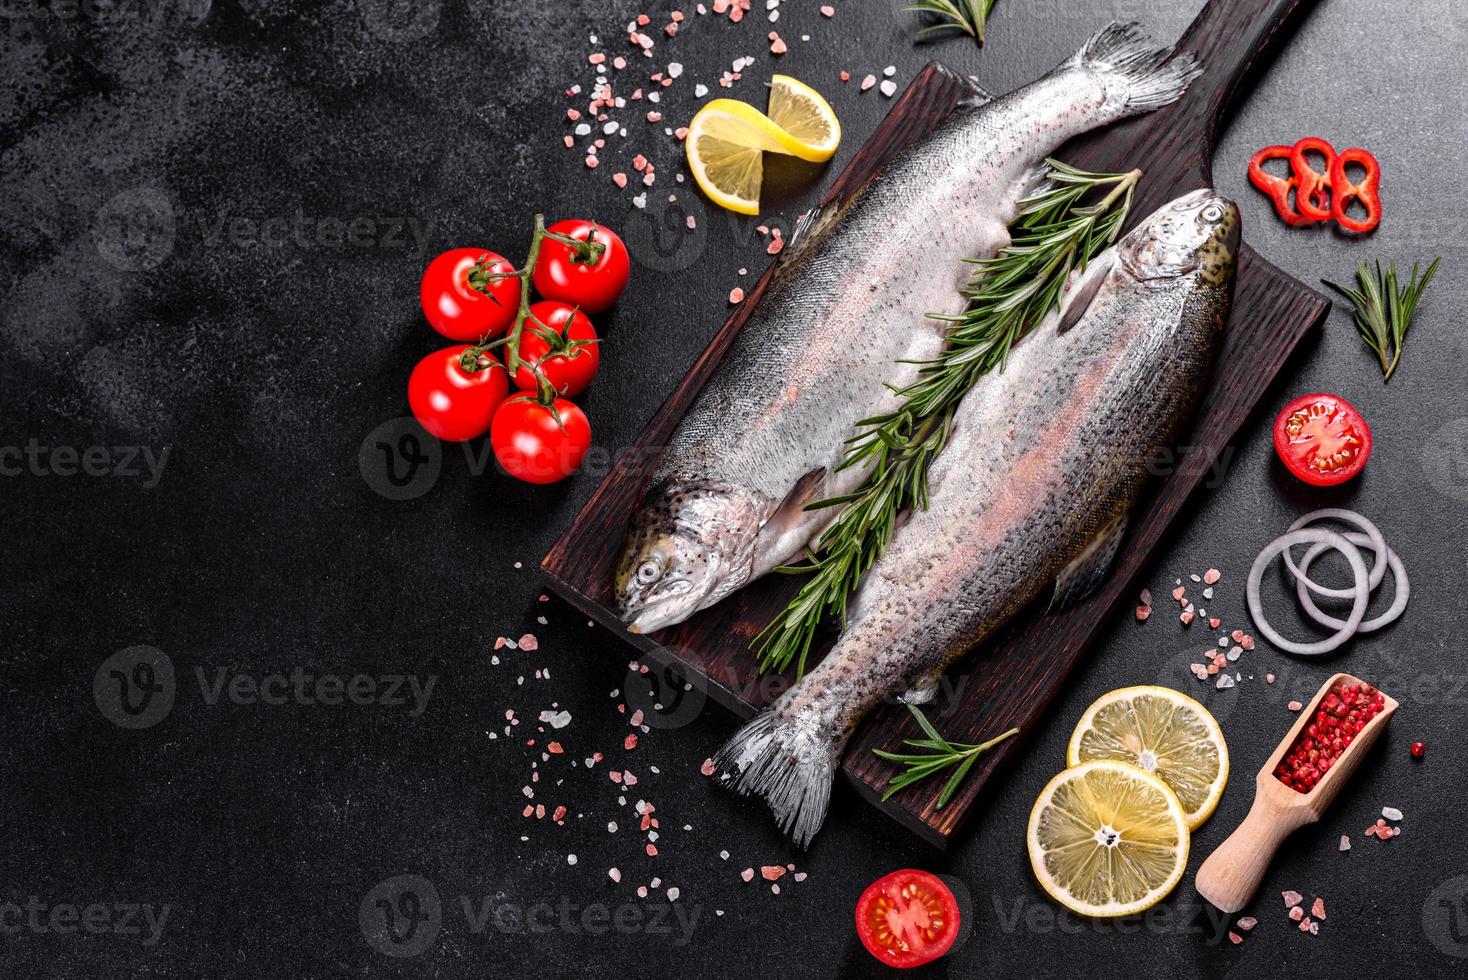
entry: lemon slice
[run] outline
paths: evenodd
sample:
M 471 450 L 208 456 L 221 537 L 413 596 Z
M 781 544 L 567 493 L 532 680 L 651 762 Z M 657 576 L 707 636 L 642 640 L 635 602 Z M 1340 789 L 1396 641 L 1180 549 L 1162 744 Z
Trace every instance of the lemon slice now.
M 1168 687 L 1140 686 L 1115 690 L 1097 699 L 1082 715 L 1071 737 L 1067 753 L 1067 765 L 1073 766 L 1096 759 L 1110 759 L 1129 763 L 1160 777 L 1179 798 L 1190 831 L 1202 825 L 1215 810 L 1229 777 L 1229 754 L 1220 726 L 1205 707 L 1192 698 Z
M 805 152 L 791 151 L 795 155 L 812 162 L 823 162 L 833 155 L 840 144 L 841 130 L 839 122 L 829 103 L 815 90 L 790 76 L 776 74 L 772 77 L 767 114 L 771 121 L 800 143 Z
M 1029 817 L 1027 836 L 1030 864 L 1040 884 L 1054 899 L 1075 912 L 1092 917 L 1113 917 L 1133 914 L 1151 907 L 1173 890 L 1185 871 L 1190 839 L 1181 803 L 1161 779 L 1126 763 L 1102 759 L 1066 769 L 1050 781 L 1038 797 Z
M 840 126 L 828 103 L 812 89 L 790 77 L 776 75 L 771 83 L 770 116 L 748 104 L 734 99 L 714 99 L 703 106 L 691 120 L 685 138 L 685 150 L 693 177 L 705 194 L 717 204 L 738 213 L 758 214 L 764 151 L 794 156 L 814 163 L 830 159 L 840 142 Z

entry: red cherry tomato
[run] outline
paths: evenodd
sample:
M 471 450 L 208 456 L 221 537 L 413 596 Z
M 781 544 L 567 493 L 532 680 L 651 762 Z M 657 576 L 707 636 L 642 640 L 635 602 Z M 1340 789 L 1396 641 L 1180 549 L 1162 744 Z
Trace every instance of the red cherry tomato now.
M 425 316 L 436 331 L 453 340 L 475 342 L 496 337 L 504 333 L 513 322 L 518 311 L 521 291 L 519 278 L 488 279 L 487 273 L 515 271 L 513 265 L 495 252 L 473 248 L 460 248 L 443 252 L 428 265 L 420 284 L 420 303 Z M 483 286 L 483 292 L 471 285 L 471 276 Z
M 501 466 L 511 475 L 530 483 L 545 484 L 557 482 L 575 471 L 591 445 L 591 429 L 586 416 L 576 404 L 559 397 L 549 407 L 522 393 L 506 400 L 495 414 L 490 433 L 492 449 Z
M 460 365 L 460 355 L 471 346 L 461 345 L 439 350 L 423 358 L 414 369 L 408 382 L 408 400 L 412 413 L 429 432 L 446 441 L 461 441 L 474 438 L 489 430 L 497 409 L 508 393 L 510 384 L 503 364 L 491 354 L 483 354 L 479 362 L 488 366 L 473 372 L 466 372 Z
M 599 353 L 596 332 L 589 318 L 572 306 L 556 301 L 540 301 L 530 307 L 531 315 L 563 339 L 554 347 L 527 321 L 521 335 L 518 355 L 527 365 L 536 365 L 558 394 L 573 398 L 580 394 L 590 385 L 599 365 Z M 521 390 L 533 392 L 538 390 L 536 373 L 523 364 L 516 372 L 514 383 Z M 579 341 L 585 343 L 568 345 L 566 341 Z
M 1364 468 L 1372 449 L 1371 429 L 1357 410 L 1339 396 L 1324 393 L 1302 395 L 1285 406 L 1275 421 L 1273 431 L 1275 449 L 1281 460 L 1294 476 L 1312 485 L 1329 486 L 1340 484 L 1356 476 Z
M 576 250 L 560 241 L 544 240 L 532 276 L 535 287 L 544 298 L 566 302 L 588 313 L 598 313 L 612 305 L 626 286 L 631 271 L 628 253 L 621 238 L 610 230 L 589 220 L 574 219 L 555 223 L 548 230 L 582 241 L 595 240 L 607 246 L 600 257 L 592 262 L 576 261 Z
M 915 967 L 935 960 L 948 952 L 959 933 L 960 915 L 957 901 L 948 887 L 931 873 L 915 869 L 903 869 L 886 875 L 869 885 L 858 900 L 855 916 L 857 933 L 866 949 L 885 964 L 898 968 Z

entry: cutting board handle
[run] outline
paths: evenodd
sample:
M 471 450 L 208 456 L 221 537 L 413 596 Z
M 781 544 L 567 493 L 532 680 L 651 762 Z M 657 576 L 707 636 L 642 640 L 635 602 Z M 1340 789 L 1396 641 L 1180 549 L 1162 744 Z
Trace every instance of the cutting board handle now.
M 1268 57 L 1276 45 L 1290 34 L 1286 28 L 1301 9 L 1313 7 L 1315 0 L 1209 0 L 1178 43 L 1178 50 L 1196 53 L 1205 66 L 1204 74 L 1192 84 L 1186 96 L 1171 109 L 1185 118 L 1192 117 L 1183 129 L 1201 130 L 1203 138 L 1201 160 L 1204 178 L 1211 181 L 1210 165 L 1220 121 L 1242 87 Z

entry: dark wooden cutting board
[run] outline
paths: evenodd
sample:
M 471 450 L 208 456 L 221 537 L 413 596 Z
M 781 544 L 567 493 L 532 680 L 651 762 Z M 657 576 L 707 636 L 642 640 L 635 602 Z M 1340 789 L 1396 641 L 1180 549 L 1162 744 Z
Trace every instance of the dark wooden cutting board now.
M 1151 556 L 1211 463 L 1251 413 L 1302 336 L 1324 319 L 1330 301 L 1270 265 L 1245 246 L 1239 266 L 1234 307 L 1214 376 L 1172 472 L 1155 480 L 1139 504 L 1115 568 L 1106 583 L 1083 603 L 1059 613 L 1031 612 L 949 671 L 958 706 L 935 720 L 948 739 L 976 743 L 1014 726 L 1022 732 L 982 758 L 958 793 L 942 810 L 935 807 L 941 780 L 930 780 L 879 801 L 896 768 L 871 754 L 873 748 L 897 749 L 917 728 L 901 706 L 885 706 L 866 720 L 847 745 L 843 772 L 865 798 L 939 847 L 959 829 L 992 775 L 1023 749 L 1024 734 L 1032 731 L 1099 630 L 1126 602 Z M 541 564 L 553 589 L 657 662 L 670 666 L 742 717 L 750 716 L 780 693 L 791 678 L 759 678 L 749 641 L 793 595 L 800 583 L 794 577 L 770 575 L 680 625 L 649 636 L 627 634 L 611 608 L 611 582 L 626 524 L 664 445 L 765 292 L 772 272 L 767 271 L 644 431 Z M 1057 155 L 1073 165 L 1096 171 L 1145 170 L 1131 218 L 1138 220 L 1182 192 L 1211 183 L 1211 162 L 1219 120 L 1251 73 L 1286 32 L 1302 0 L 1210 0 L 1178 45 L 1199 55 L 1208 70 L 1176 105 L 1075 141 Z M 959 77 L 932 64 L 913 80 L 879 127 L 822 199 L 828 203 L 860 189 L 898 151 L 942 121 L 965 91 Z

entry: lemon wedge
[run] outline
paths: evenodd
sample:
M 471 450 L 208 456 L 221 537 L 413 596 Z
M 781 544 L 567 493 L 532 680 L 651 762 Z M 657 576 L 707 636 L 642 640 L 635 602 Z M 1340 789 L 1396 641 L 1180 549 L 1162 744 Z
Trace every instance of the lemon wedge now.
M 770 110 L 768 116 L 747 103 L 732 99 L 712 99 L 694 115 L 685 138 L 685 152 L 696 183 L 711 200 L 723 207 L 742 214 L 758 214 L 760 189 L 763 175 L 763 152 L 791 155 L 812 162 L 824 162 L 833 155 L 840 142 L 840 126 L 830 106 L 816 91 L 788 76 L 776 75 L 771 83 Z
M 1097 699 L 1082 715 L 1069 741 L 1066 764 L 1072 766 L 1099 758 L 1127 762 L 1161 778 L 1179 798 L 1190 831 L 1202 825 L 1216 809 L 1229 777 L 1229 753 L 1219 724 L 1201 703 L 1169 687 L 1139 686 L 1115 690 Z
M 1123 762 L 1101 759 L 1064 770 L 1050 781 L 1037 798 L 1028 821 L 1027 840 L 1030 863 L 1040 885 L 1060 904 L 1082 915 L 1097 917 L 1127 916 L 1150 908 L 1172 891 L 1185 871 L 1191 838 L 1177 796 L 1158 777 Z

